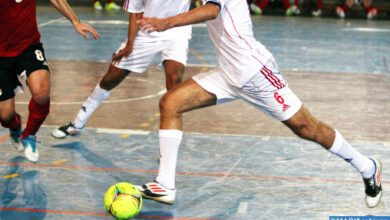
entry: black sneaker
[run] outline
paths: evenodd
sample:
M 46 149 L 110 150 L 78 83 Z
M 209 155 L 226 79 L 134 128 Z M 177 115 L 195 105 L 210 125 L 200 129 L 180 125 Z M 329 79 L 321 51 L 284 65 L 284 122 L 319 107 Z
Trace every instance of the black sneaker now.
M 367 207 L 372 208 L 376 206 L 377 206 L 381 199 L 383 193 L 381 184 L 381 180 L 382 166 L 381 161 L 373 158 L 369 158 L 374 162 L 375 168 L 375 172 L 372 177 L 365 179 L 364 177 L 363 179 L 365 186 L 365 193 L 366 195 L 365 200 Z
M 74 127 L 73 123 L 69 122 L 68 124 L 60 127 L 56 129 L 51 131 L 51 135 L 56 138 L 61 139 L 67 137 L 68 135 L 72 136 L 76 136 L 80 135 L 82 129 L 77 129 L 79 128 Z

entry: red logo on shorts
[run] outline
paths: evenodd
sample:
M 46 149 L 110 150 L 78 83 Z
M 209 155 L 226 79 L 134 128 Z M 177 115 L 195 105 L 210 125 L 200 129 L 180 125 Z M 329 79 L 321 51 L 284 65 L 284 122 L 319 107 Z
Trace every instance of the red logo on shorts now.
M 290 107 L 290 105 L 284 104 L 283 105 L 283 112 L 287 111 Z

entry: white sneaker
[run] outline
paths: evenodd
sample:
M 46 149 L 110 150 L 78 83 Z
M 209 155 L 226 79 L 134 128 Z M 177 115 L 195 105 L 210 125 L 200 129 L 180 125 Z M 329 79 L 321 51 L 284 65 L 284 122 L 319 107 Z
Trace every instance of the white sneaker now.
M 375 172 L 372 177 L 365 179 L 363 179 L 365 186 L 365 191 L 366 195 L 365 200 L 367 207 L 372 208 L 376 206 L 377 206 L 381 199 L 383 193 L 382 189 L 381 182 L 382 165 L 381 161 L 373 158 L 369 158 L 374 162 L 375 168 Z
M 319 10 L 312 11 L 312 16 L 317 17 L 321 16 L 322 12 L 322 10 L 318 9 Z
M 79 128 L 74 127 L 73 123 L 69 122 L 69 123 L 56 129 L 51 131 L 51 135 L 56 138 L 60 139 L 64 138 L 69 135 L 72 136 L 77 136 L 81 134 L 82 129 L 77 129 Z
M 116 11 L 121 9 L 121 7 L 114 2 L 110 2 L 112 3 L 105 4 L 105 10 L 110 11 L 114 10 Z
M 377 16 L 378 12 L 379 11 L 375 8 L 374 8 L 370 9 L 370 10 L 367 14 L 367 19 L 372 19 Z
M 25 152 L 25 156 L 29 161 L 33 162 L 37 162 L 38 161 L 39 153 L 38 149 L 36 145 L 37 139 L 36 141 L 36 136 L 30 135 L 27 137 L 22 137 L 21 135 L 20 139 L 25 149 L 24 154 Z
M 98 1 L 93 4 L 95 5 L 93 5 L 95 10 L 99 10 L 99 11 L 103 9 L 103 8 L 99 1 Z
M 300 14 L 300 10 L 299 9 L 296 5 L 294 5 L 290 6 L 285 12 L 285 15 L 288 16 L 294 15 L 298 15 Z
M 259 7 L 255 4 L 251 3 L 250 6 L 250 11 L 255 14 L 257 15 L 261 15 L 262 13 L 262 11 L 260 7 Z
M 335 10 L 336 10 L 336 14 L 340 17 L 338 18 L 345 18 L 345 13 L 342 7 L 338 6 L 337 6 Z
M 171 205 L 174 204 L 175 200 L 176 193 L 176 189 L 169 189 L 156 182 L 151 182 L 141 186 L 135 186 L 141 193 L 144 198 L 148 199 L 152 199 L 156 201 Z

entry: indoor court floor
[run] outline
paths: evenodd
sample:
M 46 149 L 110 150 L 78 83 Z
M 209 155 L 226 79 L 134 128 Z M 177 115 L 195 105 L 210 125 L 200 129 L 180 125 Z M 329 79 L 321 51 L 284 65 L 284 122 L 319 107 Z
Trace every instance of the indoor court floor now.
M 137 219 L 168 219 L 191 220 L 216 219 L 327 219 L 331 216 L 390 216 L 390 20 L 376 20 L 270 16 L 252 17 L 255 35 L 273 54 L 289 85 L 315 117 L 338 129 L 355 148 L 366 155 L 381 159 L 384 167 L 382 180 L 384 195 L 378 207 L 369 210 L 364 204 L 364 186 L 359 174 L 352 166 L 313 143 L 298 138 L 279 122 L 266 116 L 246 103 L 237 101 L 191 112 L 184 115 L 184 135 L 177 167 L 177 201 L 172 206 L 146 200 Z M 51 112 L 38 134 L 40 156 L 37 164 L 31 163 L 13 149 L 8 139 L 8 130 L 0 128 L 0 199 L 0 219 L 114 219 L 104 211 L 103 198 L 106 190 L 115 183 L 123 181 L 141 185 L 155 179 L 158 167 L 158 140 L 157 133 L 159 125 L 158 101 L 165 92 L 165 78 L 162 70 L 158 68 L 160 57 L 156 57 L 153 65 L 143 74 L 131 74 L 98 109 L 88 122 L 81 136 L 59 140 L 49 136 L 52 129 L 73 120 L 82 103 L 108 68 L 110 57 L 127 35 L 127 13 L 94 12 L 92 8 L 74 8 L 81 20 L 94 26 L 102 36 L 98 41 L 84 39 L 76 33 L 70 23 L 51 7 L 38 7 L 38 23 L 52 75 Z M 190 43 L 189 59 L 184 78 L 209 70 L 218 64 L 204 23 L 193 26 L 193 37 Z M 17 96 L 17 110 L 26 121 L 30 95 L 28 91 Z

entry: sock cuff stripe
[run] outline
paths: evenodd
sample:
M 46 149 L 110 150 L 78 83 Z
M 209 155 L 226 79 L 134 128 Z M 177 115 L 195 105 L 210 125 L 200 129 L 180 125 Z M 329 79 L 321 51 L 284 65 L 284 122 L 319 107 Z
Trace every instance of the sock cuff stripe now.
M 160 129 L 159 132 L 159 137 L 172 138 L 181 139 L 183 134 L 184 133 L 180 130 L 172 129 Z

